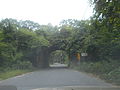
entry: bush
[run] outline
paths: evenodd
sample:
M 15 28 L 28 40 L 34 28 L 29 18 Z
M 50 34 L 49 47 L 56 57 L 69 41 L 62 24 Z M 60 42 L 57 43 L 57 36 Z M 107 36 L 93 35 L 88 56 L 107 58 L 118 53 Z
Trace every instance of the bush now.
M 2 67 L 0 67 L 0 73 L 4 72 L 4 68 Z
M 120 85 L 120 67 L 117 68 L 111 71 L 107 74 L 104 75 L 103 78 L 110 82 L 114 83 L 118 85 Z
M 32 69 L 33 67 L 31 62 L 29 61 L 20 61 L 18 62 L 14 65 L 11 67 L 14 69 Z
M 109 82 L 116 83 L 114 84 L 120 85 L 120 78 L 119 80 L 120 74 L 120 61 L 116 60 L 108 60 L 110 61 L 106 61 L 92 62 L 81 62 L 79 66 L 76 66 L 72 65 L 72 68 L 82 71 L 95 74 L 96 75 L 105 80 Z

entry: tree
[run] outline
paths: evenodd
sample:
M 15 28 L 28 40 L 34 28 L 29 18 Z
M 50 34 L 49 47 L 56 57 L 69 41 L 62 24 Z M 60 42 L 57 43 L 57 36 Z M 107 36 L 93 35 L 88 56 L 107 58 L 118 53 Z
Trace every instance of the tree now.
M 120 1 L 118 0 L 94 0 L 94 1 L 92 0 L 93 5 L 95 6 L 94 9 L 95 14 L 94 15 L 91 20 L 91 25 L 93 28 L 94 29 L 90 31 L 94 34 L 90 34 L 93 36 L 94 44 L 97 48 L 98 57 L 102 57 L 101 59 L 115 58 L 118 59 L 118 55 L 117 52 L 118 54 L 120 49 L 119 46 L 120 48 L 119 42 L 120 44 L 119 38 L 120 34 L 119 30 L 120 30 L 119 24 L 120 22 L 120 12 L 119 14 L 120 8 Z
M 18 63 L 19 63 L 17 66 L 21 65 L 22 62 L 26 62 L 27 63 L 27 61 L 30 61 L 33 64 L 38 62 L 36 62 L 36 58 L 34 58 L 38 56 L 37 52 L 38 52 L 39 49 L 39 52 L 42 50 L 42 47 L 49 47 L 50 44 L 49 44 L 49 41 L 47 39 L 46 40 L 44 36 L 37 35 L 36 32 L 34 31 L 34 28 L 37 28 L 37 26 L 34 25 L 34 22 L 30 22 L 30 23 L 28 21 L 27 24 L 29 23 L 30 25 L 27 26 L 26 24 L 24 24 L 26 27 L 21 26 L 20 22 L 17 21 L 17 20 L 14 20 L 14 19 L 5 19 L 0 22 L 0 60 L 1 60 L 1 63 L 0 64 L 2 66 L 8 65 L 9 67 L 12 67 L 14 65 Z M 31 25 L 31 26 L 33 26 L 34 28 L 26 28 L 29 27 Z M 31 24 L 30 23 L 33 23 L 33 25 Z M 24 64 L 24 63 L 23 63 Z

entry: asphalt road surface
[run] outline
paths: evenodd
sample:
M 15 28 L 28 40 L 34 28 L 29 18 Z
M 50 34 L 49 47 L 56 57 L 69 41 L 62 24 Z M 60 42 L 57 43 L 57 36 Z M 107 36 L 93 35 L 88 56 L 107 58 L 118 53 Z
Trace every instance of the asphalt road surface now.
M 59 67 L 55 68 L 57 66 L 53 65 L 52 68 L 48 69 L 41 70 L 29 73 L 15 77 L 2 81 L 0 81 L 0 85 L 7 85 L 16 86 L 17 88 L 17 90 L 39 90 L 36 88 L 52 88 L 57 87 L 74 86 L 103 86 L 101 87 L 106 86 L 111 86 L 111 84 L 106 83 L 103 81 L 99 79 L 92 76 L 90 76 L 84 73 L 73 70 L 68 69 L 64 67 L 65 68 L 60 68 L 60 64 Z

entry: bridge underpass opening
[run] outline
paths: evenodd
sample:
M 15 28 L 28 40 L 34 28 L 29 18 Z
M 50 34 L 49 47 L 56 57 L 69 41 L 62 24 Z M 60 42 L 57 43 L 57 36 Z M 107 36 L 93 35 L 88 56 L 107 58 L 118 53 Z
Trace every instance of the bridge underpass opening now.
M 69 62 L 68 55 L 65 51 L 61 50 L 58 50 L 51 52 L 49 61 L 49 65 L 50 67 L 54 65 L 64 65 L 62 66 L 66 65 L 67 66 Z

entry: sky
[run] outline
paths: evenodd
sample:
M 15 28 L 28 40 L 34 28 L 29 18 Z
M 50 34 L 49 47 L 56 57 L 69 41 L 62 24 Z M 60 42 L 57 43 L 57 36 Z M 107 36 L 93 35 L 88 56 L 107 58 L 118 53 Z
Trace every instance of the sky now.
M 93 8 L 89 6 L 88 0 L 0 0 L 0 19 L 11 18 L 19 20 L 30 20 L 36 22 L 40 24 L 46 24 L 51 23 L 53 25 L 58 25 L 60 21 L 62 21 L 64 19 L 77 19 L 79 20 L 84 19 L 88 19 L 91 15 L 92 17 Z

